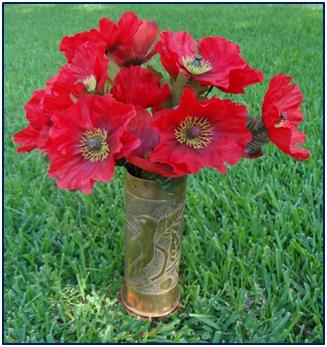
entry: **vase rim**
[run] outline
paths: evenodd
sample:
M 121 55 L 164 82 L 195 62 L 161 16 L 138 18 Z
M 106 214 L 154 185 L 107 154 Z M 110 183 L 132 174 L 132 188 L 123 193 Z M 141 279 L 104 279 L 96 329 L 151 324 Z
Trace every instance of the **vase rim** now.
M 186 188 L 186 176 L 176 178 L 179 182 L 176 185 L 176 189 L 174 192 L 170 193 L 166 190 L 163 187 L 159 182 L 152 180 L 140 178 L 133 175 L 125 168 L 125 175 L 126 189 L 135 195 L 148 199 L 155 200 L 169 200 L 175 198 L 179 195 L 184 193 Z

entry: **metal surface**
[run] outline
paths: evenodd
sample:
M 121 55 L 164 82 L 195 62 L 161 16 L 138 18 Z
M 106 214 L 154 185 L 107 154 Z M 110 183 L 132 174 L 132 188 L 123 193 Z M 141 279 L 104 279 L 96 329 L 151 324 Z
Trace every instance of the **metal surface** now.
M 176 189 L 172 194 L 168 194 L 157 182 L 140 179 L 130 175 L 126 170 L 125 177 L 126 181 L 125 188 L 125 212 L 126 216 L 125 237 L 125 283 L 121 292 L 121 300 L 130 312 L 143 317 L 158 317 L 165 316 L 175 310 L 180 300 L 180 294 L 178 286 L 181 243 L 185 198 L 186 178 L 174 182 Z

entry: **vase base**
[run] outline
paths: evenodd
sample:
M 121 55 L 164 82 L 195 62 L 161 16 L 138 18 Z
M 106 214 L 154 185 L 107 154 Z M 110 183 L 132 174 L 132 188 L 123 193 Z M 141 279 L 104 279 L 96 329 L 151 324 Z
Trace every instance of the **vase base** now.
M 126 291 L 126 287 L 124 284 L 120 289 L 117 295 L 117 298 L 121 305 L 123 305 L 131 316 L 138 317 L 139 317 L 145 320 L 152 319 L 161 319 L 166 317 L 177 312 L 179 308 L 180 299 L 180 295 L 178 295 L 178 297 L 174 304 L 169 308 L 164 310 L 165 311 L 161 313 L 159 312 L 147 312 L 139 310 L 136 308 L 131 306 L 127 301 L 124 294 Z

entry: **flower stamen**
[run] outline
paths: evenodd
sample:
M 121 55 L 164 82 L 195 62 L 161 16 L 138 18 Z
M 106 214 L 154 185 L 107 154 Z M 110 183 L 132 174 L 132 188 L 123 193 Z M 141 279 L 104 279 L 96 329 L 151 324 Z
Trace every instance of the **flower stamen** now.
M 187 145 L 189 147 L 196 149 L 200 149 L 206 147 L 212 140 L 214 132 L 213 128 L 207 118 L 202 118 L 194 116 L 189 116 L 183 120 L 175 130 L 176 139 L 179 143 Z
M 285 112 L 281 112 L 279 120 L 275 123 L 275 128 L 277 128 L 285 126 L 286 122 L 288 118 L 286 113 Z
M 182 61 L 185 68 L 190 74 L 195 75 L 200 75 L 212 70 L 212 66 L 210 62 L 201 58 L 203 57 L 199 54 L 195 54 L 194 56 L 186 56 L 182 58 Z
M 108 134 L 106 130 L 97 128 L 95 130 L 89 131 L 84 132 L 83 136 L 80 142 L 80 146 L 82 151 L 82 156 L 86 159 L 92 162 L 96 162 L 101 160 L 105 160 L 109 156 L 110 150 L 107 142 Z
M 96 87 L 97 83 L 96 77 L 93 75 L 91 75 L 82 80 L 82 82 L 84 85 L 87 91 L 90 92 L 96 91 Z

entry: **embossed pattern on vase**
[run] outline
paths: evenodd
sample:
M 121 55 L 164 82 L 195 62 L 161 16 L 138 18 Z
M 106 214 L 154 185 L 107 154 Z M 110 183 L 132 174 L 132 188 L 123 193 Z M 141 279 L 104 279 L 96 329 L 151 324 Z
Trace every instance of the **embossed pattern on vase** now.
M 172 199 L 166 200 L 150 200 L 137 196 L 126 189 L 125 196 L 126 224 L 125 245 L 125 252 L 126 256 L 125 267 L 125 281 L 128 286 L 140 293 L 149 294 L 159 294 L 170 290 L 176 286 L 178 282 L 178 274 L 180 258 L 181 237 L 183 224 L 184 202 L 185 198 L 184 193 Z

